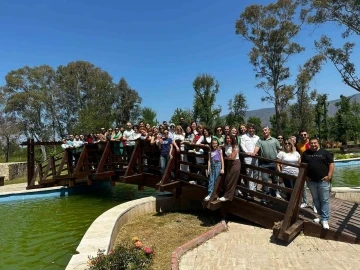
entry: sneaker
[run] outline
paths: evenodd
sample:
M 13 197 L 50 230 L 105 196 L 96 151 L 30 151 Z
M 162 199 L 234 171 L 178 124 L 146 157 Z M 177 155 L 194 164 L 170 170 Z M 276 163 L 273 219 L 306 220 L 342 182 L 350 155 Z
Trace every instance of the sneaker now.
M 197 184 L 196 181 L 189 181 L 189 184 L 196 185 Z
M 315 218 L 313 221 L 318 224 L 320 224 L 320 219 L 319 218 Z
M 210 199 L 210 195 L 209 195 L 205 197 L 204 200 L 205 201 L 209 201 Z
M 328 230 L 329 228 L 329 226 L 328 221 L 323 221 L 321 222 L 323 227 L 323 228 Z
M 300 208 L 305 208 L 309 205 L 307 203 L 301 203 Z
M 218 197 L 218 200 L 224 202 L 228 200 L 224 197 L 220 197 L 219 199 Z
M 282 199 L 282 198 L 279 192 L 276 193 L 276 198 L 281 199 Z
M 243 194 L 240 189 L 238 189 L 235 191 L 235 195 L 238 196 L 242 196 Z
M 317 209 L 316 209 L 315 205 L 313 205 L 313 209 L 314 213 L 317 213 Z
M 247 195 L 247 200 L 254 200 L 254 197 L 250 195 Z

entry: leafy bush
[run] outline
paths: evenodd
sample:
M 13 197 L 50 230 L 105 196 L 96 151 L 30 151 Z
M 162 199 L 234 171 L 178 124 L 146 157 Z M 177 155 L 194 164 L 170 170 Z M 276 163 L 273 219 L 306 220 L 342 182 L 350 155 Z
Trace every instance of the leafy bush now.
M 143 246 L 142 242 L 136 237 L 134 237 L 132 243 L 124 243 L 118 246 L 113 250 L 111 250 L 106 256 L 103 250 L 99 250 L 96 257 L 89 257 L 89 262 L 88 262 L 90 270 L 143 270 L 150 269 L 153 261 L 153 257 L 154 253 L 152 248 Z
M 360 153 L 356 154 L 335 154 L 334 158 L 337 160 L 347 159 L 354 158 L 358 158 L 360 157 Z

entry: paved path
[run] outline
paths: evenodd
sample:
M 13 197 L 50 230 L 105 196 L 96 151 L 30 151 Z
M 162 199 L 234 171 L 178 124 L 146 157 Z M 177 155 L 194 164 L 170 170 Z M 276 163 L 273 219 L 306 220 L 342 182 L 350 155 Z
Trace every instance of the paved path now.
M 287 246 L 279 245 L 271 242 L 272 231 L 267 229 L 245 224 L 230 222 L 228 224 L 229 230 L 220 234 L 182 256 L 180 263 L 180 270 L 200 270 L 204 269 L 219 270 L 217 269 L 236 270 L 248 269 L 254 270 L 259 269 L 263 270 L 272 269 L 276 270 L 289 269 L 297 270 L 304 269 L 311 269 L 317 270 L 324 269 L 358 269 L 359 265 L 360 245 L 350 244 L 326 240 L 300 235 L 292 242 Z
M 17 184 L 11 184 L 3 186 L 0 186 L 0 195 L 9 193 L 18 192 L 24 192 L 26 191 L 27 183 L 21 183 Z

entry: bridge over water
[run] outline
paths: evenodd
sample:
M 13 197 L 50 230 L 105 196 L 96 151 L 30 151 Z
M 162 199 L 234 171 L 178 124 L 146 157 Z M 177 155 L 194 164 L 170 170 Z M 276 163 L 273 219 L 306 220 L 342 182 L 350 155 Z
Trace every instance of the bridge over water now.
M 293 239 L 302 231 L 305 235 L 350 243 L 360 243 L 360 211 L 359 204 L 346 201 L 330 196 L 330 230 L 323 229 L 321 225 L 313 222 L 315 215 L 309 208 L 301 209 L 300 206 L 307 168 L 306 164 L 298 164 L 299 172 L 297 177 L 242 163 L 244 167 L 284 177 L 295 181 L 293 189 L 269 183 L 240 174 L 237 187 L 244 194 L 249 194 L 255 198 L 249 200 L 247 196 L 235 196 L 233 200 L 224 202 L 217 200 L 217 191 L 213 194 L 208 202 L 203 201 L 207 193 L 207 177 L 196 173 L 197 170 L 205 170 L 207 166 L 190 162 L 194 157 L 203 158 L 207 165 L 208 155 L 184 151 L 177 152 L 173 148 L 172 155 L 162 176 L 160 172 L 159 162 L 160 152 L 159 148 L 146 140 L 137 140 L 131 156 L 119 151 L 117 143 L 110 141 L 105 143 L 87 144 L 79 150 L 72 150 L 68 149 L 35 166 L 34 161 L 34 145 L 49 145 L 53 143 L 41 142 L 34 142 L 30 138 L 26 144 L 28 148 L 28 189 L 49 187 L 62 185 L 67 186 L 90 185 L 98 181 L 110 181 L 112 185 L 119 182 L 137 185 L 139 190 L 145 187 L 150 187 L 158 190 L 171 192 L 176 201 L 201 203 L 206 208 L 213 211 L 220 211 L 222 215 L 232 214 L 273 230 L 273 237 L 289 243 Z M 254 191 L 250 190 L 241 182 L 250 181 L 291 194 L 289 201 L 270 196 L 258 190 Z M 220 191 L 226 175 L 221 175 L 216 179 L 215 190 Z M 202 184 L 189 184 L 190 180 L 195 180 Z M 276 162 L 262 157 L 253 157 L 262 160 Z M 270 202 L 265 205 L 259 201 L 264 200 Z M 188 159 L 182 159 L 180 155 L 186 156 Z M 203 149 L 207 146 L 196 146 Z M 190 170 L 183 170 L 188 166 Z

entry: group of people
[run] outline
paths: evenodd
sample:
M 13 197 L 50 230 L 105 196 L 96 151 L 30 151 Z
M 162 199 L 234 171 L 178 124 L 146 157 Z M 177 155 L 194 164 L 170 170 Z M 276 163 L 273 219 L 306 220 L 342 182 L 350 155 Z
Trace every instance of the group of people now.
M 228 126 L 217 126 L 213 132 L 208 128 L 193 122 L 189 124 L 185 123 L 184 118 L 180 118 L 180 122 L 176 124 L 165 121 L 159 126 L 151 126 L 141 121 L 136 125 L 127 122 L 125 128 L 101 129 L 100 133 L 94 137 L 69 136 L 69 140 L 63 140 L 62 148 L 75 148 L 80 147 L 85 143 L 94 143 L 104 141 L 115 141 L 117 146 L 114 151 L 120 154 L 132 155 L 136 140 L 149 140 L 151 144 L 159 147 L 160 155 L 160 170 L 163 174 L 174 148 L 177 152 L 186 151 L 208 157 L 207 165 L 204 158 L 181 155 L 181 159 L 191 163 L 207 167 L 205 172 L 184 164 L 181 169 L 193 173 L 205 174 L 208 178 L 208 194 L 203 200 L 208 201 L 214 192 L 215 182 L 219 175 L 224 173 L 226 167 L 225 183 L 223 193 L 217 200 L 224 201 L 231 201 L 236 194 L 243 195 L 241 191 L 236 188 L 239 180 L 240 174 L 252 178 L 290 188 L 294 188 L 294 180 L 283 177 L 277 177 L 273 174 L 257 170 L 257 167 L 265 168 L 271 171 L 278 171 L 288 175 L 298 176 L 299 168 L 291 165 L 298 165 L 302 162 L 308 164 L 307 171 L 307 185 L 312 195 L 314 212 L 319 211 L 320 217 L 313 221 L 323 224 L 323 228 L 328 229 L 330 183 L 334 169 L 334 161 L 332 155 L 324 149 L 320 148 L 319 140 L 314 137 L 310 139 L 306 130 L 301 130 L 297 135 L 285 139 L 280 135 L 272 138 L 270 128 L 266 126 L 262 128 L 262 137 L 255 135 L 255 127 L 252 123 L 242 124 L 237 128 Z M 281 192 L 277 189 L 262 185 L 262 191 L 268 195 L 289 200 L 290 194 Z M 243 181 L 249 190 L 257 192 L 257 183 L 251 181 Z M 301 208 L 307 207 L 308 203 L 305 186 L 304 187 Z M 248 168 L 241 168 L 241 161 L 252 166 Z M 249 199 L 253 199 L 252 194 L 244 194 Z M 260 203 L 267 204 L 268 202 L 263 199 Z M 255 158 L 255 156 L 263 157 L 261 159 Z M 195 180 L 189 182 L 195 184 Z M 247 155 L 238 155 L 242 153 Z

